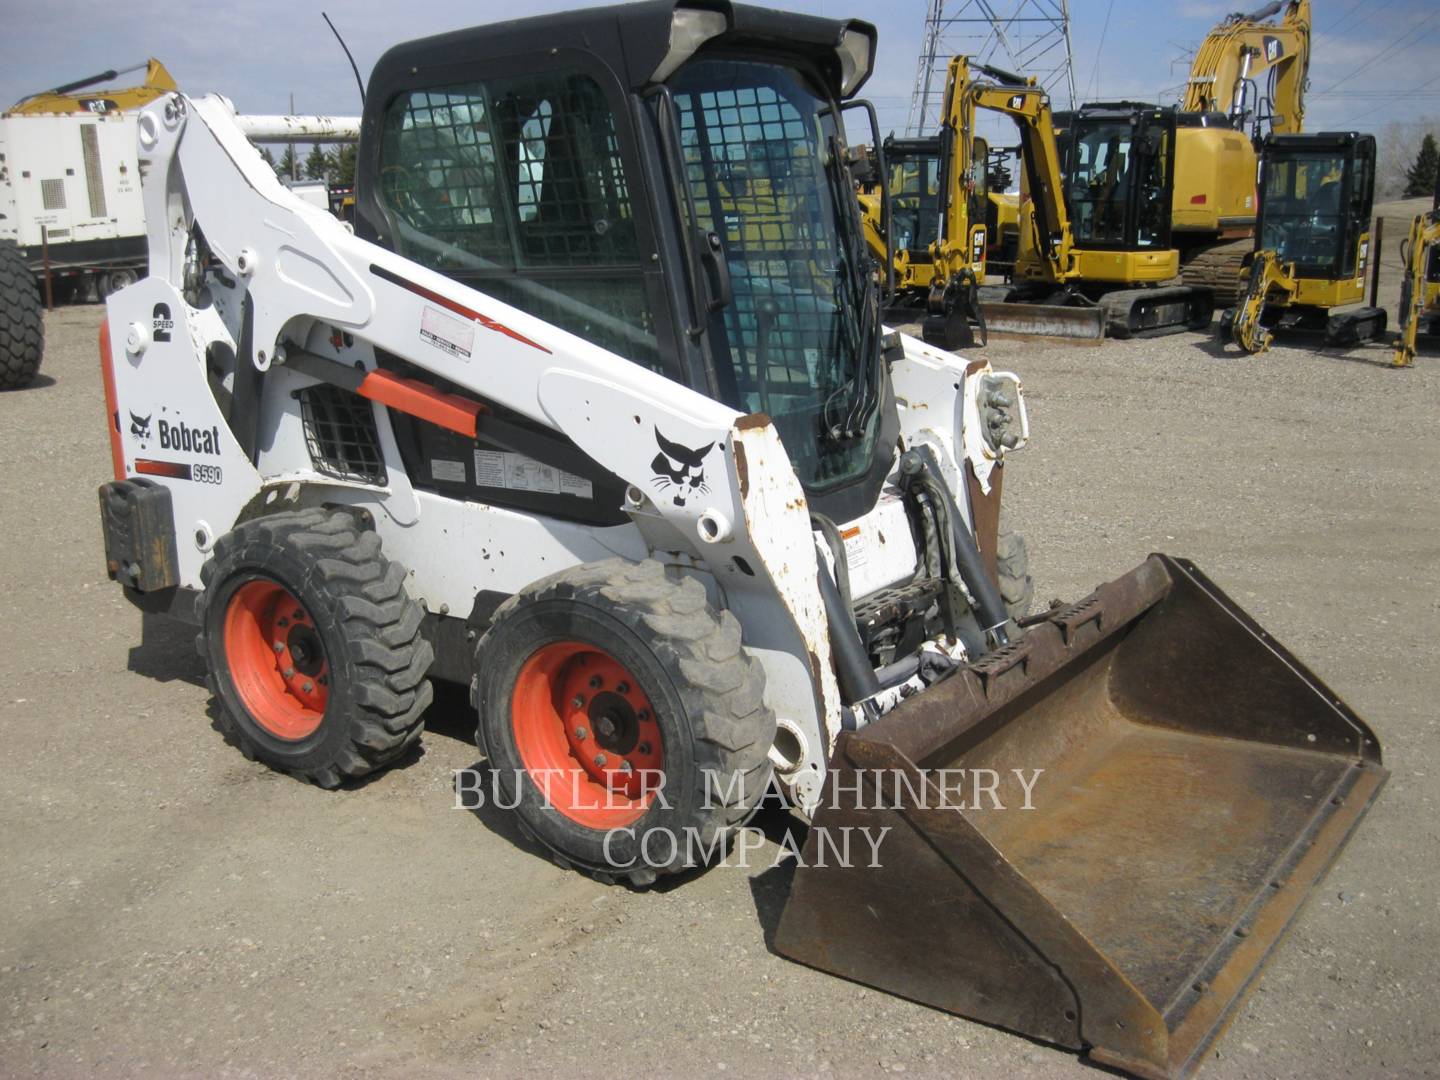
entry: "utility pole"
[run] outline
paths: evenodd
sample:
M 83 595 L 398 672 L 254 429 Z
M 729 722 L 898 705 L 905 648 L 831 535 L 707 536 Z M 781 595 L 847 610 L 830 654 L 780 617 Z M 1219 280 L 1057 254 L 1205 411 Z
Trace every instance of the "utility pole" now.
M 1077 104 L 1072 61 L 1068 0 L 928 0 L 925 28 L 906 128 L 907 135 L 929 135 L 938 130 L 948 61 L 953 55 L 966 55 L 977 63 L 992 64 L 1020 75 L 1034 75 L 1054 98 L 1064 91 L 1069 108 Z

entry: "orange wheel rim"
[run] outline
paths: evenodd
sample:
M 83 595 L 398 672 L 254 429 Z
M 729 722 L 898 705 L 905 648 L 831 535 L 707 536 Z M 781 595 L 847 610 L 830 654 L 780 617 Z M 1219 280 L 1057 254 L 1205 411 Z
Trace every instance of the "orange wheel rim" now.
M 663 743 L 650 699 L 631 672 L 607 652 L 585 642 L 563 641 L 540 648 L 522 666 L 512 696 L 512 726 L 519 756 L 530 777 L 552 806 L 576 823 L 595 829 L 621 828 L 643 817 L 663 783 Z
M 313 734 L 322 722 L 329 696 L 330 669 L 322 641 L 309 611 L 288 589 L 271 580 L 257 578 L 240 585 L 229 599 L 224 618 L 223 637 L 226 662 L 233 685 L 245 709 L 260 727 L 277 738 L 294 742 Z

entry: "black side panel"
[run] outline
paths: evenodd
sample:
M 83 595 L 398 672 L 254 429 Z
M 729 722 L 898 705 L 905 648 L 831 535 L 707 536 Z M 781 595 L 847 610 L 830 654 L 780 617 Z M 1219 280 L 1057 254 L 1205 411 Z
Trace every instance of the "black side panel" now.
M 450 497 L 601 526 L 618 525 L 630 521 L 621 508 L 626 484 L 585 455 L 571 440 L 496 403 L 484 401 L 490 413 L 479 418 L 479 436 L 474 440 L 392 409 L 388 411 L 404 465 L 414 487 Z M 376 351 L 382 368 L 470 398 L 474 395 L 391 354 Z

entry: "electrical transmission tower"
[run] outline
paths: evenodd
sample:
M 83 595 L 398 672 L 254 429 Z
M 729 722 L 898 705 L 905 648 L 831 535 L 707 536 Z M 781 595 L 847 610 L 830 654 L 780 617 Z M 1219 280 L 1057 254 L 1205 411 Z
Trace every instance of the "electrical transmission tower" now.
M 938 129 L 948 61 L 953 55 L 966 55 L 977 63 L 986 63 L 1022 75 L 1034 75 L 1054 98 L 1063 89 L 1072 108 L 1076 101 L 1070 35 L 1068 0 L 928 0 L 925 30 L 907 122 L 907 135 L 929 135 Z

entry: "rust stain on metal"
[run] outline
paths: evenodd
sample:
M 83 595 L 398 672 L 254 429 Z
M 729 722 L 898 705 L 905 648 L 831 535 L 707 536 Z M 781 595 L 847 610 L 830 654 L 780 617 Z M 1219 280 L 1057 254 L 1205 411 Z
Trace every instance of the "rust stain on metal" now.
M 749 431 L 771 426 L 773 422 L 765 412 L 758 412 L 741 417 L 735 421 L 734 426 L 737 431 Z
M 739 493 L 742 500 L 747 497 L 749 489 L 749 474 L 747 458 L 743 444 L 737 441 L 732 441 L 732 451 L 734 459 Z

